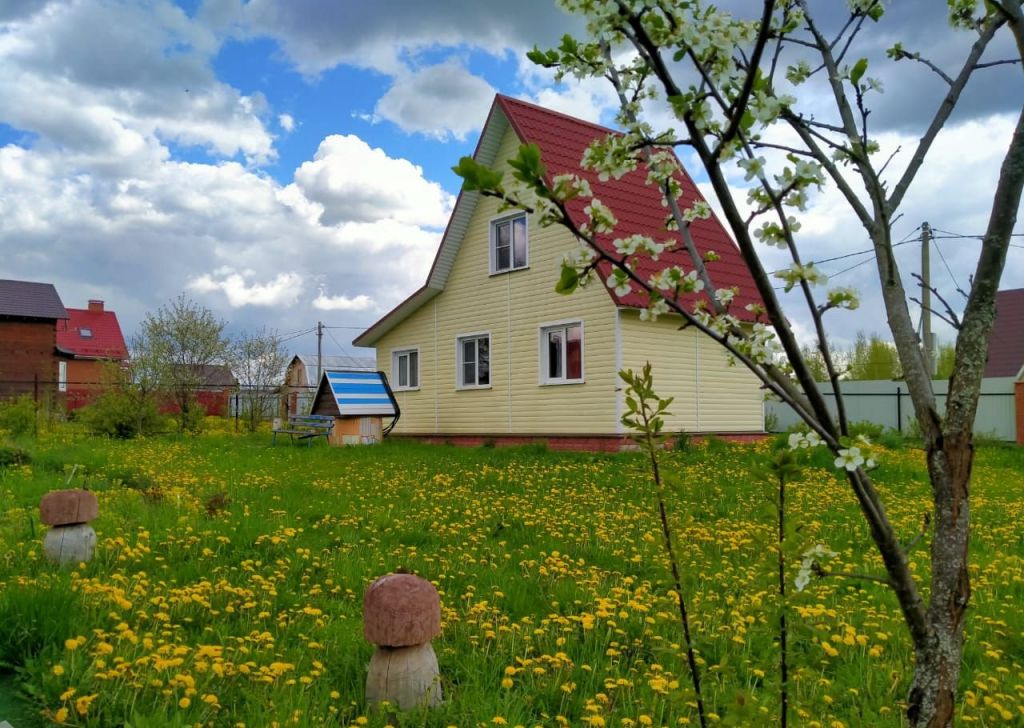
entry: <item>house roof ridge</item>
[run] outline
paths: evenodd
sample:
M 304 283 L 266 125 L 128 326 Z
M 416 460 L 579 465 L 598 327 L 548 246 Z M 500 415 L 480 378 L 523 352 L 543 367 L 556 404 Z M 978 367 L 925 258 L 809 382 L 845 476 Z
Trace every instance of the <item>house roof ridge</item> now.
M 575 117 L 567 113 L 546 107 L 514 97 L 500 93 L 496 95 L 496 101 L 521 105 L 546 114 L 560 117 L 565 120 L 575 124 L 589 126 L 599 131 L 620 135 L 624 133 L 622 130 L 611 128 L 598 123 Z
M 666 212 L 660 191 L 647 185 L 644 163 L 620 178 L 602 179 L 595 171 L 582 168 L 582 157 L 588 145 L 601 135 L 624 133 L 606 127 L 503 94 L 496 94 L 477 143 L 474 158 L 489 164 L 509 126 L 522 143 L 534 143 L 539 148 L 549 177 L 565 172 L 577 174 L 589 181 L 596 196 L 613 207 L 619 220 L 616 236 L 638 234 L 672 239 L 678 244 L 663 253 L 661 263 L 641 257 L 636 260 L 636 272 L 645 278 L 670 264 L 692 265 L 679 233 L 665 228 Z M 462 186 L 425 283 L 353 340 L 355 346 L 372 346 L 385 334 L 443 290 L 480 196 L 480 192 L 468 192 Z M 717 286 L 723 288 L 737 287 L 738 291 L 730 310 L 741 319 L 753 319 L 746 307 L 761 300 L 754 280 L 729 232 L 715 214 L 695 221 L 689 226 L 701 255 L 711 251 L 719 256 Z M 649 303 L 648 293 L 639 286 L 633 286 L 626 295 L 607 290 L 614 305 L 630 308 L 645 308 Z M 681 206 L 706 199 L 679 160 L 678 179 L 682 188 Z M 572 200 L 567 206 L 570 216 L 579 223 L 586 215 L 583 200 Z M 687 306 L 708 297 L 710 292 L 680 295 L 679 302 Z M 595 244 L 609 251 L 613 244 L 612 236 L 599 234 Z M 609 264 L 601 263 L 598 270 L 603 278 L 610 273 Z M 507 127 L 496 122 L 499 117 L 507 123 Z

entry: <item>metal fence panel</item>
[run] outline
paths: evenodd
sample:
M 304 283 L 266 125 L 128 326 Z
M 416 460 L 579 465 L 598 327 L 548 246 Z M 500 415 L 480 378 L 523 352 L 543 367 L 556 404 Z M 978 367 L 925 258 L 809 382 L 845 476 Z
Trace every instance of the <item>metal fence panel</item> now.
M 914 409 L 905 382 L 888 380 L 844 381 L 841 385 L 849 422 L 865 421 L 908 433 L 916 421 Z M 975 434 L 988 436 L 1001 440 L 1014 441 L 1016 437 L 1014 382 L 1012 377 L 983 379 L 974 428 Z M 773 432 L 785 431 L 801 422 L 789 405 L 770 398 L 766 405 L 766 413 Z M 948 380 L 933 380 L 933 386 L 940 411 L 944 411 L 948 389 Z M 823 383 L 821 388 L 831 412 L 835 415 L 835 401 L 831 385 Z

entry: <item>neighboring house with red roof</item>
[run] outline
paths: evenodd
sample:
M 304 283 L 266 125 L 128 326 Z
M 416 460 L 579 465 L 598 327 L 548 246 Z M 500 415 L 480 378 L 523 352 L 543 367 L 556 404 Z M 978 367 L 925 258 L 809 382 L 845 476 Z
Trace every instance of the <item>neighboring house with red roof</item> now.
M 38 399 L 45 394 L 54 394 L 58 375 L 58 361 L 56 355 L 56 339 L 58 323 L 69 317 L 54 286 L 48 283 L 7 280 L 0 280 L 0 399 L 14 398 L 23 395 L 31 395 Z
M 676 431 L 750 434 L 763 432 L 763 394 L 756 378 L 743 367 L 729 367 L 723 348 L 692 327 L 682 330 L 679 316 L 662 316 L 654 323 L 639 320 L 647 296 L 637 288 L 622 296 L 603 285 L 609 270 L 601 267 L 599 278 L 567 297 L 554 292 L 563 254 L 579 246 L 563 227 L 540 228 L 532 215 L 519 211 L 501 211 L 497 200 L 464 190 L 459 196 L 425 285 L 353 341 L 356 346 L 375 347 L 378 367 L 388 374 L 403 414 L 395 434 L 473 442 L 489 439 L 512 441 L 543 439 L 554 445 L 618 448 L 623 441 L 624 391 L 616 372 L 652 362 L 656 392 L 675 398 L 665 428 Z M 616 238 L 640 232 L 661 241 L 679 236 L 664 229 L 667 213 L 658 190 L 645 184 L 644 168 L 605 182 L 579 166 L 589 142 L 610 133 L 608 129 L 499 94 L 492 107 L 474 154 L 478 162 L 503 169 L 522 143 L 537 143 L 549 176 L 570 172 L 588 179 L 594 194 L 613 210 L 619 221 Z M 694 222 L 690 231 L 701 253 L 716 252 L 720 259 L 709 267 L 718 288 L 739 288 L 731 310 L 742 319 L 745 304 L 758 301 L 755 284 L 736 247 L 715 216 Z M 668 264 L 693 268 L 681 245 L 638 267 L 644 276 Z M 703 199 L 692 180 L 682 173 L 683 208 Z M 575 199 L 568 208 L 578 224 L 583 221 L 585 201 Z M 611 251 L 612 235 L 597 240 Z M 683 304 L 692 307 L 698 296 L 688 296 Z
M 993 377 L 1013 377 L 1019 380 L 1024 378 L 1024 288 L 999 291 L 996 295 L 996 317 L 989 341 L 989 354 L 984 376 L 988 378 Z
M 71 410 L 87 404 L 100 392 L 110 376 L 109 364 L 125 364 L 130 356 L 115 312 L 106 310 L 102 300 L 89 300 L 87 309 L 67 309 L 68 317 L 58 328 L 56 338 L 59 365 L 58 390 L 66 393 L 66 409 Z
M 1016 439 L 1018 444 L 1024 444 L 1024 288 L 999 291 L 996 295 L 996 316 L 989 340 L 989 354 L 984 376 L 988 378 L 1001 377 L 1010 377 L 1014 378 Z

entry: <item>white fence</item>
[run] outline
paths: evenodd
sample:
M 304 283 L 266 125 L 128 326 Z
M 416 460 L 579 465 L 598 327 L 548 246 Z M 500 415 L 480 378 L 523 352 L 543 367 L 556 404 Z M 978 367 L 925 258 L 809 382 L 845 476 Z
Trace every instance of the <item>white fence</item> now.
M 903 432 L 909 432 L 916 421 L 914 410 L 905 382 L 889 380 L 845 381 L 840 384 L 849 422 L 867 421 Z M 1014 378 L 1007 377 L 983 379 L 974 429 L 976 434 L 1011 441 L 1016 440 Z M 771 398 L 766 404 L 766 415 L 773 431 L 786 431 L 800 421 L 794 411 L 787 405 Z M 947 380 L 934 380 L 933 385 L 940 411 L 944 409 L 948 384 Z M 831 412 L 835 413 L 835 401 L 831 385 L 823 383 L 821 387 Z

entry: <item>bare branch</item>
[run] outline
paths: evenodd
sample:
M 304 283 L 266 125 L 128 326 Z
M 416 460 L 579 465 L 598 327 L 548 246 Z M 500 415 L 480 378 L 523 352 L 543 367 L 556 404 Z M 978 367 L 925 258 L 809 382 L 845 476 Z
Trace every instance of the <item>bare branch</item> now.
M 919 52 L 911 52 L 901 49 L 897 49 L 894 54 L 895 60 L 910 59 L 918 62 L 924 65 L 941 78 L 948 85 L 952 87 L 955 80 L 935 64 L 922 56 Z M 979 67 L 975 64 L 974 68 Z
M 1007 21 L 994 16 L 984 24 L 978 38 L 974 43 L 961 69 L 941 103 L 924 135 L 920 140 L 914 153 L 903 174 L 886 201 L 888 213 L 898 208 L 939 132 L 946 123 L 982 54 L 994 36 L 995 32 Z
M 947 301 L 934 286 L 928 286 L 928 290 L 942 303 L 945 309 L 947 316 L 943 316 L 934 311 L 933 312 L 956 329 L 960 329 L 961 323 L 955 312 Z M 912 277 L 919 281 L 919 287 L 924 288 L 924 282 L 922 276 L 916 273 L 912 273 Z M 920 305 L 922 303 L 915 299 L 911 299 Z
M 1007 59 L 983 63 L 979 63 L 974 66 L 975 70 L 989 68 L 1002 65 L 1014 65 L 1023 63 L 1021 59 L 1017 58 L 1018 59 Z

